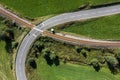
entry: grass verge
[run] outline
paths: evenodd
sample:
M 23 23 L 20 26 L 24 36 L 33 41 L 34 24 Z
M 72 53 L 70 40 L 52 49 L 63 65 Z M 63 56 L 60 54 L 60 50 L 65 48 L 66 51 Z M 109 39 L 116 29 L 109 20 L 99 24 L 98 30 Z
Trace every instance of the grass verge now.
M 49 15 L 62 13 L 72 11 L 79 10 L 77 9 L 81 7 L 80 6 L 86 5 L 90 6 L 88 5 L 98 5 L 106 3 L 119 2 L 120 0 L 73 0 L 75 1 L 71 0 L 48 0 L 50 1 L 46 0 L 33 0 L 35 1 L 31 0 L 0 0 L 0 3 L 5 5 L 9 7 L 17 12 L 18 12 L 22 15 L 26 17 L 33 18 L 42 17 L 40 16 L 45 16 Z
M 64 28 L 63 30 L 64 32 L 68 32 L 77 34 L 85 36 L 90 38 L 101 39 L 106 39 L 110 40 L 108 39 L 112 40 L 110 39 L 115 40 L 120 40 L 120 21 L 119 23 L 120 19 L 120 15 L 118 14 L 119 15 L 114 15 L 100 18 L 89 20 L 80 22 L 76 22 L 73 24 Z
M 0 42 L 0 80 L 15 80 L 14 75 L 13 77 L 13 72 L 11 68 L 12 64 L 11 65 L 12 61 L 10 60 L 12 60 L 12 56 L 8 53 L 7 53 L 5 49 L 5 44 L 6 46 L 5 42 L 1 41 Z
M 27 32 L 27 28 L 26 30 L 23 28 L 22 28 L 16 24 L 11 22 L 11 21 L 4 18 L 0 16 L 0 34 L 1 32 L 0 37 L 0 56 L 1 54 L 0 59 L 0 80 L 15 80 L 15 67 L 14 69 L 15 63 L 14 65 L 15 61 L 14 63 L 15 59 L 15 57 L 17 50 L 18 46 L 22 39 L 20 38 L 24 38 L 23 37 Z
M 92 67 L 84 66 L 72 64 L 66 63 L 68 64 L 62 64 L 58 66 L 52 65 L 54 66 L 49 66 L 43 58 L 39 58 L 36 62 L 37 62 L 37 68 L 33 73 L 31 77 L 30 76 L 29 80 L 118 80 L 120 79 L 115 76 L 116 75 L 111 74 L 109 70 L 105 68 L 103 68 L 99 71 L 101 72 L 96 72 Z

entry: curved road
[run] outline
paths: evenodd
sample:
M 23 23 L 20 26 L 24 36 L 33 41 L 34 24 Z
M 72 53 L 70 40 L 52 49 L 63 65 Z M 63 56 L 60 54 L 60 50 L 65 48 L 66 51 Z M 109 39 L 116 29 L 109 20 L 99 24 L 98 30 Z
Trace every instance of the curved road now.
M 38 38 L 43 31 L 54 26 L 68 22 L 72 21 L 81 20 L 92 18 L 94 18 L 104 16 L 115 14 L 116 14 L 120 13 L 120 5 L 115 5 L 117 6 L 113 6 L 101 8 L 89 10 L 82 11 L 70 13 L 67 13 L 56 16 L 45 21 L 39 25 L 35 27 L 30 31 L 28 35 L 26 35 L 26 36 L 22 42 L 18 51 L 18 54 L 16 60 L 16 70 L 17 80 L 27 80 L 25 72 L 25 62 L 27 54 L 28 53 L 31 46 L 34 42 L 36 39 L 37 38 Z M 120 47 L 120 43 L 117 43 L 116 45 Z M 98 44 L 107 45 L 104 43 L 100 43 Z M 109 44 L 113 44 L 115 43 L 111 43 Z M 111 46 L 113 45 L 108 45 Z
M 73 39 L 59 36 L 58 35 L 54 35 L 47 32 L 45 30 L 54 26 L 68 22 L 72 21 L 88 19 L 93 18 L 105 16 L 115 14 L 119 14 L 120 12 L 120 5 L 116 5 L 116 6 L 105 7 L 96 9 L 86 10 L 77 12 L 69 13 L 65 13 L 51 18 L 47 20 L 35 27 L 33 26 L 35 25 L 29 24 L 31 23 L 25 21 L 21 19 L 18 19 L 17 16 L 11 15 L 12 17 L 11 17 L 8 16 L 10 14 L 10 13 L 6 15 L 6 12 L 2 13 L 3 10 L 0 7 L 0 12 L 1 14 L 5 14 L 5 16 L 7 16 L 12 19 L 21 24 L 26 25 L 24 26 L 34 27 L 25 37 L 22 42 L 19 48 L 16 59 L 16 72 L 17 80 L 27 80 L 25 72 L 25 62 L 27 54 L 29 51 L 29 50 L 34 42 L 41 34 L 42 33 L 53 38 L 65 41 L 65 42 L 69 42 L 75 44 L 87 44 L 91 46 L 97 46 L 112 47 L 110 46 L 115 47 L 120 47 L 120 42 L 111 42 L 107 41 L 109 42 L 103 41 L 104 42 L 89 41 Z M 11 18 L 14 17 L 14 18 L 15 19 Z

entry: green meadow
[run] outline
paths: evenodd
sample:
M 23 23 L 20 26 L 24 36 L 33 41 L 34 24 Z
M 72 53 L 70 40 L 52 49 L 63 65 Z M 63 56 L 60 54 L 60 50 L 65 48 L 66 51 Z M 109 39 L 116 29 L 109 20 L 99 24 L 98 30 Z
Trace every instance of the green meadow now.
M 103 18 L 92 19 L 80 22 L 76 22 L 76 23 L 63 29 L 64 32 L 73 33 L 84 36 L 91 38 L 100 39 L 107 39 L 120 40 L 120 15 L 111 15 L 113 16 L 101 17 Z
M 97 5 L 106 3 L 119 2 L 120 2 L 120 0 L 73 0 L 75 1 L 71 0 L 0 0 L 0 3 L 4 5 L 8 6 L 8 8 L 9 8 L 24 16 L 24 17 L 35 18 L 39 17 L 44 16 L 55 14 L 63 13 L 65 12 L 69 12 L 77 10 L 80 6 L 88 4 L 93 5 Z

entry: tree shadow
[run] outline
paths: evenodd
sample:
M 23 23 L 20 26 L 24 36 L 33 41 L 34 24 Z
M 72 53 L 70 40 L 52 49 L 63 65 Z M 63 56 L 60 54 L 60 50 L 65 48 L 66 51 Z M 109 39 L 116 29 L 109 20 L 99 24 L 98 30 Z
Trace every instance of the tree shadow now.
M 119 62 L 118 66 L 120 67 L 120 58 L 117 58 L 118 62 Z
M 57 55 L 54 60 L 53 60 L 55 65 L 58 66 L 60 65 L 59 57 Z
M 12 42 L 11 38 L 10 38 L 5 35 L 3 35 L 2 38 L 3 42 L 4 40 L 6 44 L 5 47 L 5 48 L 8 53 L 12 53 L 13 52 L 12 49 Z
M 100 70 L 100 66 L 94 66 L 92 67 L 96 70 L 95 71 L 99 72 Z
M 117 74 L 117 71 L 115 67 L 108 62 L 107 62 L 109 70 L 110 70 L 112 74 Z
M 50 58 L 50 53 L 49 53 L 44 56 L 44 57 L 48 65 L 51 66 L 54 64 L 57 66 L 60 65 L 59 57 L 57 56 L 53 59 Z
M 48 65 L 51 66 L 53 65 L 53 61 L 50 57 L 50 54 L 49 53 L 44 56 L 44 57 Z
M 83 53 L 82 55 L 86 58 L 87 58 L 87 53 Z
M 12 47 L 12 40 L 14 40 L 14 34 L 12 30 L 6 30 L 6 32 L 5 33 L 1 35 L 1 40 L 5 41 L 6 45 L 5 44 L 5 48 L 8 53 L 12 53 L 13 52 Z
M 30 62 L 30 66 L 34 69 L 36 69 L 37 68 L 37 64 L 36 64 L 35 60 L 31 60 Z

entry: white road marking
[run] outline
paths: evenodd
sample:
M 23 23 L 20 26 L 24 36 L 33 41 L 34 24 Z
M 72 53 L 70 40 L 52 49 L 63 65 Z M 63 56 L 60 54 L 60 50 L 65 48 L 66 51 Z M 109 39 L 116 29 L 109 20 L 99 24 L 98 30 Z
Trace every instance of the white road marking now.
M 35 37 L 37 37 L 37 35 L 33 34 L 31 34 Z
M 32 28 L 40 32 L 42 32 L 44 31 L 37 28 L 33 27 L 35 28 Z

